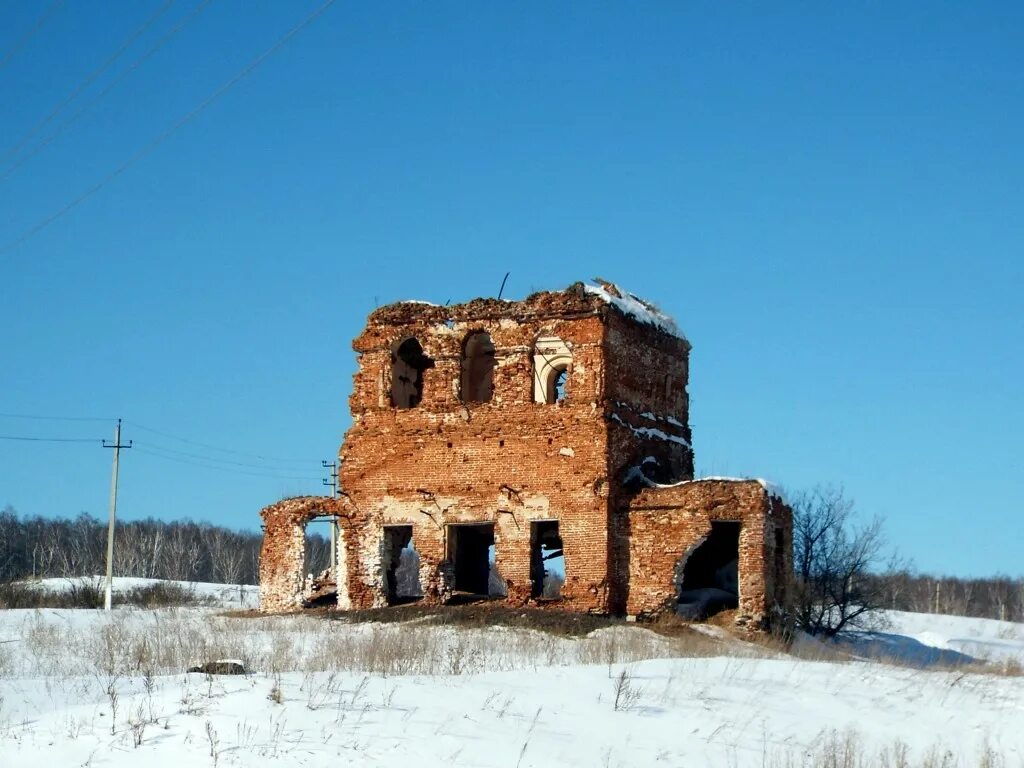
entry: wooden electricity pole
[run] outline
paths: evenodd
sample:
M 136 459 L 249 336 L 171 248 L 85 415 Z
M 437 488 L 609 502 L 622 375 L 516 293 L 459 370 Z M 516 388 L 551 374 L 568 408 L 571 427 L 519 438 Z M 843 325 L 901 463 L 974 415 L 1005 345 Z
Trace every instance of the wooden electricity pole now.
M 338 468 L 337 461 L 332 461 L 322 460 L 322 466 L 331 470 L 329 477 L 323 479 L 323 484 L 332 488 L 332 498 L 336 498 L 338 489 Z M 330 525 L 331 559 L 331 574 L 337 581 L 337 518 L 332 518 Z
M 126 444 L 121 444 L 121 419 L 117 420 L 114 443 L 110 444 L 104 440 L 103 447 L 113 449 L 113 458 L 109 516 L 106 561 L 106 582 L 104 604 L 104 609 L 110 611 L 112 606 L 112 575 L 114 532 L 115 528 L 119 462 L 119 450 L 133 447 L 131 440 Z

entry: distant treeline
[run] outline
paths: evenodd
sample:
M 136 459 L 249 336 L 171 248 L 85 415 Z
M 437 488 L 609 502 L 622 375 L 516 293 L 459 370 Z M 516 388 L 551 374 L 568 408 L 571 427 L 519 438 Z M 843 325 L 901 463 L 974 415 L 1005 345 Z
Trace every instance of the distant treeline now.
M 190 581 L 257 584 L 258 562 L 262 536 L 259 532 L 233 530 L 203 522 L 146 520 L 119 521 L 116 528 L 113 567 L 114 575 Z M 101 574 L 105 572 L 107 523 L 84 513 L 73 519 L 18 515 L 12 507 L 0 510 L 0 582 L 27 578 L 63 577 Z M 329 544 L 322 535 L 307 536 L 307 556 L 310 566 L 316 568 L 329 560 Z
M 867 578 L 877 580 L 880 587 L 881 606 L 889 609 L 927 613 L 936 613 L 1019 622 L 1024 621 L 1024 578 L 1003 576 L 973 579 L 910 573 L 905 570 L 881 575 L 872 575 Z

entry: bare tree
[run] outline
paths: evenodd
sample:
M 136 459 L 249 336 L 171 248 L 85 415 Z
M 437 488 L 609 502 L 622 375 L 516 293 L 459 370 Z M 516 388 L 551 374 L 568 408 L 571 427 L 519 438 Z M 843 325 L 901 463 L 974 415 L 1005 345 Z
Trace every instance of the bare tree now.
M 204 529 L 205 539 L 210 556 L 213 577 L 215 581 L 223 583 L 239 583 L 245 560 L 245 553 L 239 536 L 232 531 L 218 527 L 209 526 Z
M 175 522 L 171 524 L 168 546 L 165 551 L 168 561 L 167 566 L 168 578 L 179 580 L 187 580 L 194 577 L 200 570 L 199 566 L 202 559 L 202 540 L 198 533 L 197 527 L 193 523 Z
M 810 634 L 831 637 L 845 629 L 864 625 L 874 612 L 884 607 L 887 594 L 872 572 L 883 564 L 884 537 L 882 520 L 877 517 L 865 522 L 858 521 L 853 511 L 853 502 L 845 497 L 841 489 L 820 487 L 794 498 L 792 506 L 794 514 L 794 585 L 796 620 L 799 627 Z

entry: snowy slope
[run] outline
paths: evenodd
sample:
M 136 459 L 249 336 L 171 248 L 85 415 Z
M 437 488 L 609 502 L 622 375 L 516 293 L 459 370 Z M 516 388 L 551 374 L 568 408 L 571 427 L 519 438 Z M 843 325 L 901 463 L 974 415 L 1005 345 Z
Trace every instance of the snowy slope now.
M 927 646 L 954 651 L 983 660 L 1000 661 L 1008 659 L 1014 659 L 1024 664 L 1024 624 L 987 619 L 890 611 L 885 611 L 889 633 L 911 638 Z
M 0 612 L 0 765 L 40 761 L 56 766 L 308 765 L 415 766 L 767 766 L 800 765 L 835 731 L 869 757 L 903 741 L 917 761 L 933 750 L 950 751 L 965 765 L 975 765 L 989 748 L 1012 766 L 1024 764 L 1024 678 L 950 671 L 926 671 L 877 663 L 805 661 L 721 638 L 719 631 L 700 634 L 710 645 L 680 643 L 631 625 L 605 629 L 582 639 L 557 638 L 530 631 L 497 627 L 471 630 L 416 624 L 351 624 L 308 617 L 225 618 L 208 609 L 118 610 L 113 612 L 58 610 Z M 994 626 L 972 620 L 907 614 L 891 617 L 893 627 L 938 644 L 1014 642 L 1024 625 Z M 210 677 L 182 672 L 189 663 L 223 657 L 240 657 L 252 671 L 247 677 Z
M 919 755 L 934 747 L 973 757 L 980 754 L 986 742 L 1016 766 L 1024 755 L 1019 682 L 996 678 L 957 683 L 952 676 L 879 668 L 788 661 L 716 658 L 637 662 L 629 667 L 640 697 L 625 710 L 614 710 L 614 682 L 605 666 L 586 666 L 461 676 L 405 677 L 285 673 L 280 679 L 281 705 L 268 698 L 276 683 L 269 677 L 207 679 L 182 675 L 157 679 L 151 698 L 139 677 L 116 682 L 122 698 L 114 735 L 110 735 L 110 705 L 99 684 L 90 679 L 5 681 L 4 692 L 13 722 L 0 730 L 1 753 L 14 764 L 33 757 L 61 766 L 81 765 L 92 757 L 92 766 L 171 766 L 211 764 L 209 726 L 222 765 L 303 765 L 532 766 L 765 765 L 765 759 L 803 753 L 829 729 L 855 729 L 873 752 L 902 739 Z M 134 749 L 130 723 L 137 709 L 157 723 L 146 728 L 140 747 Z
M 871 632 L 847 632 L 838 640 L 839 644 L 859 656 L 890 659 L 922 667 L 978 662 L 1000 665 L 1012 664 L 1024 665 L 1024 625 L 1010 622 L 966 617 L 891 611 L 882 611 L 880 617 L 883 629 Z

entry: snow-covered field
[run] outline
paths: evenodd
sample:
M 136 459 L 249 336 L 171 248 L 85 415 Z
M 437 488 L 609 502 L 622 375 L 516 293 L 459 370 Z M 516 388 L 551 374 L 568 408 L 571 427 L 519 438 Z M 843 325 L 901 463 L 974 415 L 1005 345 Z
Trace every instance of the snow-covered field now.
M 864 765 L 1024 766 L 1024 678 L 956 669 L 931 671 L 868 661 L 810 661 L 735 640 L 710 627 L 683 637 L 664 637 L 638 626 L 619 625 L 576 639 L 511 628 L 455 629 L 423 621 L 398 624 L 352 624 L 313 617 L 228 618 L 206 608 L 98 611 L 45 609 L 0 611 L 0 767 L 37 759 L 53 766 L 315 765 L 516 766 L 747 766 L 855 765 L 822 759 L 829 752 L 864 758 Z M 883 637 L 863 636 L 853 642 L 854 652 L 879 643 L 1024 661 L 1024 625 L 951 617 L 892 613 Z M 184 673 L 189 664 L 237 657 L 251 673 L 236 677 Z M 221 597 L 234 608 L 247 597 L 235 586 Z M 221 585 L 197 588 L 216 595 Z
M 128 577 L 114 577 L 112 584 L 112 592 L 115 596 L 137 589 L 162 584 L 172 584 L 185 590 L 201 601 L 208 601 L 224 608 L 255 608 L 258 604 L 258 587 L 254 585 L 228 585 L 221 583 L 195 582 L 169 582 L 157 579 Z M 49 578 L 23 582 L 29 587 L 49 591 L 65 591 L 75 585 L 87 584 L 101 590 L 105 588 L 105 579 L 101 575 L 91 577 Z

